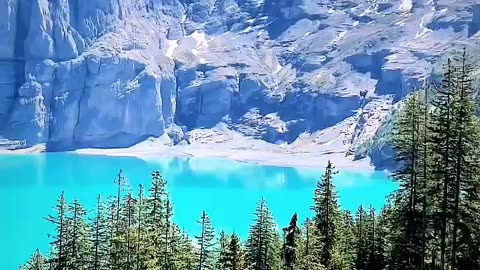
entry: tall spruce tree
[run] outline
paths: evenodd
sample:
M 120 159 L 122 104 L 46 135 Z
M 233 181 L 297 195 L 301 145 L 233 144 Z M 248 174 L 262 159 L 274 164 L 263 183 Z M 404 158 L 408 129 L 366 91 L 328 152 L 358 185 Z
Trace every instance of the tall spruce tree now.
M 480 135 L 478 119 L 476 115 L 477 109 L 471 75 L 472 73 L 472 68 L 468 61 L 468 57 L 465 50 L 461 58 L 457 63 L 453 78 L 453 86 L 455 90 L 454 103 L 452 113 L 455 149 L 452 154 L 454 158 L 454 172 L 451 194 L 453 210 L 452 211 L 451 253 L 450 257 L 451 269 L 462 269 L 466 266 L 473 267 L 478 264 L 478 258 L 473 258 L 470 252 L 472 249 L 472 237 L 480 231 L 474 221 L 480 219 L 479 206 L 480 202 L 478 194 L 479 188 L 479 178 L 480 168 L 479 159 Z M 459 266 L 459 257 L 462 257 L 462 268 Z
M 319 252 L 314 251 L 316 245 L 314 244 L 318 241 L 316 233 L 315 235 L 316 228 L 313 220 L 306 218 L 302 228 L 298 243 L 298 251 L 297 268 L 301 270 L 312 270 L 325 269 L 321 264 L 319 258 L 315 255 Z
M 176 225 L 173 225 L 172 234 L 173 241 L 172 249 L 172 253 L 173 255 L 171 261 L 173 270 L 192 270 L 196 269 L 195 266 L 195 262 L 198 260 L 194 253 L 194 249 L 191 240 L 186 233 L 181 231 Z
M 168 269 L 168 242 L 165 241 L 165 237 L 169 229 L 166 223 L 166 221 L 170 219 L 171 209 L 166 207 L 168 199 L 168 194 L 166 188 L 167 183 L 158 170 L 151 173 L 152 181 L 149 191 L 150 197 L 148 200 L 149 210 L 147 217 L 149 225 L 147 229 L 151 236 L 148 240 L 149 242 L 148 247 L 150 247 L 150 252 L 153 261 L 157 262 L 150 262 L 155 265 L 161 265 L 161 269 Z
M 39 252 L 38 248 L 27 263 L 26 265 L 20 267 L 20 270 L 47 270 L 48 268 L 48 263 L 45 257 Z
M 319 253 L 316 254 L 320 260 L 321 264 L 327 269 L 334 269 L 333 257 L 334 253 L 334 249 L 336 242 L 336 221 L 338 214 L 338 210 L 337 197 L 334 185 L 333 184 L 333 177 L 336 172 L 334 167 L 329 160 L 327 166 L 321 180 L 318 183 L 314 195 L 314 204 L 313 209 L 315 212 L 315 216 L 314 220 L 316 227 L 316 232 L 319 238 L 316 242 L 317 246 L 315 250 Z
M 422 245 L 421 241 L 422 237 L 422 218 L 421 201 L 424 191 L 421 182 L 426 180 L 421 177 L 423 171 L 421 167 L 422 159 L 422 126 L 420 120 L 423 115 L 423 105 L 417 94 L 413 93 L 406 101 L 395 126 L 393 138 L 393 147 L 396 152 L 395 159 L 398 165 L 393 177 L 401 186 L 394 196 L 396 211 L 395 230 L 398 238 L 392 254 L 395 262 L 391 267 L 396 267 L 399 269 L 419 269 L 422 263 L 421 253 Z
M 97 198 L 97 207 L 95 217 L 93 220 L 93 224 L 91 234 L 91 241 L 93 244 L 92 269 L 95 270 L 106 270 L 110 268 L 108 259 L 109 255 L 110 243 L 108 227 L 108 220 L 106 216 L 105 204 L 102 203 L 100 194 Z
M 281 267 L 280 256 L 280 243 L 274 220 L 267 206 L 266 201 L 262 198 L 259 202 L 255 214 L 255 219 L 254 223 L 250 228 L 249 235 L 246 244 L 246 268 L 253 270 L 267 270 L 278 269 Z
M 454 173 L 454 159 L 452 154 L 455 150 L 455 141 L 454 126 L 452 125 L 453 117 L 453 108 L 455 91 L 453 78 L 454 74 L 454 66 L 449 58 L 444 68 L 443 81 L 441 87 L 436 88 L 435 94 L 432 103 L 434 109 L 431 116 L 433 125 L 429 125 L 429 132 L 431 140 L 432 162 L 432 176 L 436 179 L 432 192 L 437 197 L 431 201 L 438 202 L 435 206 L 435 219 L 439 221 L 433 224 L 439 227 L 433 228 L 440 232 L 439 238 L 440 248 L 440 269 L 443 270 L 447 268 L 447 246 L 448 228 L 452 215 L 450 209 L 453 209 L 449 195 L 451 191 Z
M 356 244 L 355 251 L 355 269 L 359 270 L 363 270 L 367 269 L 368 263 L 368 236 L 367 232 L 368 228 L 367 224 L 367 214 L 364 208 L 360 205 L 357 211 L 355 221 L 355 240 Z
M 66 269 L 67 265 L 67 260 L 69 255 L 66 250 L 66 246 L 69 241 L 68 234 L 69 228 L 66 216 L 67 214 L 67 204 L 65 198 L 63 190 L 55 207 L 56 215 L 50 215 L 45 219 L 52 223 L 55 227 L 55 234 L 49 235 L 54 240 L 50 243 L 52 246 L 52 252 L 51 257 L 52 262 L 51 264 L 55 270 L 62 270 Z
M 107 229 L 108 249 L 107 264 L 109 269 L 121 269 L 122 265 L 123 255 L 122 253 L 123 243 L 122 243 L 119 229 L 120 225 L 120 222 L 117 222 L 117 197 L 112 197 L 106 202 L 107 214 Z
M 145 198 L 143 184 L 139 184 L 139 189 L 137 205 L 137 223 L 135 244 L 136 250 L 135 249 L 136 257 L 136 270 L 144 269 L 148 269 L 149 264 L 148 259 L 148 253 L 145 241 L 146 241 L 146 227 L 148 226 L 146 218 L 145 219 L 146 213 L 146 209 Z
M 162 239 L 163 243 L 163 259 L 166 270 L 171 268 L 171 259 L 173 255 L 171 251 L 172 251 L 171 246 L 172 245 L 171 240 L 171 230 L 172 225 L 171 223 L 171 219 L 173 215 L 173 209 L 170 200 L 167 194 L 164 207 L 165 211 L 164 215 Z
M 119 174 L 118 172 L 117 178 L 114 182 L 117 186 L 116 209 L 115 207 L 116 212 L 116 216 L 115 220 L 116 224 L 116 231 L 118 234 L 120 223 L 120 216 L 121 206 L 122 194 L 123 190 L 126 185 L 126 181 L 123 175 L 122 174 L 123 172 L 120 168 Z
M 241 242 L 239 237 L 234 233 L 233 233 L 230 238 L 228 245 L 226 261 L 227 269 L 230 270 L 243 270 L 245 266 L 243 252 Z
M 92 244 L 89 238 L 91 234 L 90 227 L 86 221 L 86 216 L 87 212 L 77 199 L 75 199 L 72 205 L 68 205 L 68 210 L 67 221 L 71 226 L 68 232 L 70 241 L 67 241 L 66 250 L 70 255 L 67 261 L 67 269 L 72 269 L 72 270 L 88 268 L 91 261 L 92 248 Z
M 421 114 L 420 121 L 420 134 L 419 132 L 421 146 L 420 147 L 421 152 L 419 160 L 420 172 L 418 177 L 420 184 L 419 184 L 421 201 L 421 240 L 420 270 L 424 270 L 426 267 L 426 262 L 427 242 L 430 238 L 429 235 L 431 223 L 429 222 L 430 208 L 429 201 L 433 197 L 430 191 L 431 179 L 430 170 L 431 160 L 429 142 L 429 130 L 428 126 L 430 123 L 430 114 L 429 110 L 430 106 L 429 101 L 429 95 L 431 91 L 431 87 L 429 85 L 425 85 L 419 94 L 420 98 L 423 94 L 423 102 L 420 102 L 420 110 Z
M 137 217 L 136 213 L 137 207 L 137 201 L 133 195 L 131 191 L 124 199 L 121 208 L 120 221 L 121 225 L 120 225 L 118 238 L 120 249 L 119 248 L 120 253 L 116 255 L 121 259 L 119 261 L 122 269 L 128 270 L 132 270 L 136 269 L 136 250 L 135 245 L 136 239 L 137 225 Z
M 215 265 L 215 256 L 214 252 L 215 252 L 214 248 L 215 242 L 214 243 L 215 235 L 214 230 L 209 217 L 204 210 L 200 219 L 198 222 L 201 226 L 201 234 L 196 237 L 197 242 L 198 246 L 197 255 L 197 270 L 214 269 Z
M 374 250 L 372 250 L 371 261 L 370 265 L 372 266 L 371 270 L 382 270 L 387 268 L 388 262 L 388 256 L 389 244 L 388 233 L 389 233 L 387 216 L 388 212 L 386 208 L 383 208 L 380 215 L 376 217 L 375 222 L 374 246 Z
M 335 269 L 342 270 L 349 270 L 354 269 L 355 249 L 355 223 L 352 215 L 350 211 L 339 211 L 339 216 L 337 221 L 337 238 L 335 250 L 334 261 Z
M 217 260 L 217 264 L 216 269 L 219 270 L 227 270 L 228 268 L 228 256 L 229 252 L 228 247 L 229 249 L 229 238 L 227 234 L 222 230 L 220 233 L 218 241 Z

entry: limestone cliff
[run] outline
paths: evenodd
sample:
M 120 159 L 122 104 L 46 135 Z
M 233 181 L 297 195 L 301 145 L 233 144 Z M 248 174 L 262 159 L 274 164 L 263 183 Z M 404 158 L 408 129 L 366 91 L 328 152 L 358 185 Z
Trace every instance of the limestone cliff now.
M 197 128 L 210 128 L 221 123 L 246 135 L 272 142 L 294 142 L 301 134 L 319 131 L 334 125 L 343 125 L 346 145 L 355 145 L 374 134 L 387 112 L 414 87 L 422 84 L 432 73 L 432 66 L 440 61 L 443 55 L 478 42 L 480 26 L 480 3 L 472 0 L 227 0 L 0 0 L 0 136 L 12 140 L 25 140 L 25 146 L 46 142 L 48 150 L 61 150 L 85 147 L 126 147 L 152 136 L 169 135 L 176 144 L 188 138 L 184 133 Z

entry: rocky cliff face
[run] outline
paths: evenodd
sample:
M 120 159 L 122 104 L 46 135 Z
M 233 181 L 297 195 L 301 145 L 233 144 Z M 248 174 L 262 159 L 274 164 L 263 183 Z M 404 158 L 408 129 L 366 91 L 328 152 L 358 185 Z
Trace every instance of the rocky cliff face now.
M 475 0 L 353 0 L 347 1 L 317 0 L 28 0 L 0 0 L 0 136 L 12 140 L 25 140 L 27 146 L 45 142 L 51 151 L 85 147 L 125 147 L 152 136 L 168 135 L 176 144 L 188 139 L 188 131 L 198 128 L 210 128 L 221 123 L 246 135 L 272 142 L 294 142 L 302 133 L 319 131 L 334 125 L 343 125 L 346 145 L 354 145 L 372 135 L 392 105 L 431 76 L 432 67 L 445 53 L 474 44 L 480 37 L 480 4 Z

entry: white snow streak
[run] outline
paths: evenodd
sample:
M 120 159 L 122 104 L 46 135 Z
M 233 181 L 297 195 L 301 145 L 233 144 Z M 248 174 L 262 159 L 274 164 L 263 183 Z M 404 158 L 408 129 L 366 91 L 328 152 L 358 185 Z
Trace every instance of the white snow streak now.
M 176 40 L 167 40 L 167 45 L 166 56 L 173 59 L 173 54 L 176 48 L 177 46 L 178 48 L 178 41 Z
M 401 12 L 410 12 L 412 10 L 413 6 L 412 0 L 401 0 L 400 6 L 399 6 L 398 10 Z

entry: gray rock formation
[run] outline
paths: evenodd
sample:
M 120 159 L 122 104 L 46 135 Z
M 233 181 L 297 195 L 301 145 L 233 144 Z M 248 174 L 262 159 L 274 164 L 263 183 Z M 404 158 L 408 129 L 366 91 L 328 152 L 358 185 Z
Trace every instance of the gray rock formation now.
M 183 142 L 188 131 L 198 128 L 209 128 L 221 123 L 246 135 L 275 143 L 294 142 L 302 133 L 318 131 L 346 120 L 353 121 L 356 128 L 349 141 L 354 145 L 375 133 L 375 128 L 382 120 L 372 104 L 400 100 L 414 87 L 422 84 L 432 74 L 432 65 L 438 62 L 443 55 L 479 41 L 480 19 L 480 4 L 473 0 L 254 0 L 0 0 L 0 135 L 9 140 L 25 140 L 27 146 L 45 142 L 48 150 L 61 150 L 85 147 L 125 147 L 149 138 L 168 134 L 174 143 Z

